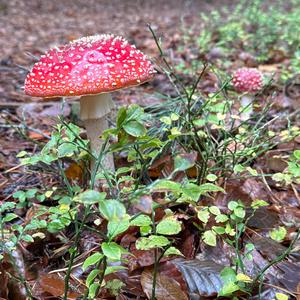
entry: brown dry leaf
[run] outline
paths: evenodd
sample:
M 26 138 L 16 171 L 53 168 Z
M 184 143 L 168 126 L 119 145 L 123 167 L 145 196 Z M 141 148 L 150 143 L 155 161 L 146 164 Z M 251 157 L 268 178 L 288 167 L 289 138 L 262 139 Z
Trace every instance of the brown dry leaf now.
M 171 278 L 166 276 L 159 273 L 157 274 L 156 289 L 156 299 L 159 300 L 163 300 L 167 299 L 170 300 L 183 300 L 188 299 L 188 297 L 182 290 L 178 282 Z M 152 291 L 153 274 L 152 270 L 148 269 L 144 270 L 141 276 L 141 283 L 144 291 L 148 298 L 150 299 Z
M 297 300 L 300 300 L 300 281 L 299 284 L 297 286 L 297 291 L 298 295 L 297 296 Z
M 44 274 L 40 276 L 40 278 L 39 283 L 43 290 L 53 296 L 58 297 L 62 296 L 64 293 L 64 286 L 65 288 L 64 280 L 56 274 Z M 80 294 L 69 290 L 68 297 L 68 299 L 75 299 L 81 296 L 80 295 Z
M 84 163 L 82 162 L 79 163 L 81 164 L 76 163 L 72 163 L 65 171 L 66 177 L 70 180 L 83 180 L 83 173 Z
M 44 136 L 46 135 L 50 136 L 51 134 L 51 132 L 49 131 L 43 131 L 43 133 L 44 135 L 40 134 L 42 133 L 38 133 L 33 131 L 29 131 L 28 136 L 30 139 L 37 140 L 43 140 L 47 137 Z

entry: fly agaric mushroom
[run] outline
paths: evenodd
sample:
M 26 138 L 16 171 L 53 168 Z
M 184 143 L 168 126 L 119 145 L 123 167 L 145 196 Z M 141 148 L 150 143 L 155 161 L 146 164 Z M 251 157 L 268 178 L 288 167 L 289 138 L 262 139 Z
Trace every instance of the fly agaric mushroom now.
M 260 90 L 263 86 L 263 76 L 261 72 L 254 68 L 240 68 L 234 73 L 232 81 L 234 87 L 236 91 L 244 93 L 241 99 L 241 106 L 243 111 L 241 115 L 241 120 L 248 120 L 252 112 L 252 103 L 254 98 L 254 94 Z M 243 110 L 248 109 L 245 111 Z
M 85 125 L 87 131 L 87 135 L 90 140 L 92 152 L 98 154 L 102 146 L 103 142 L 99 137 L 104 130 L 108 128 L 108 123 L 106 117 L 114 106 L 111 97 L 109 93 L 116 90 L 132 86 L 139 85 L 151 79 L 155 72 L 154 67 L 146 56 L 133 45 L 130 45 L 124 38 L 117 36 L 103 34 L 99 35 L 84 37 L 73 41 L 61 47 L 51 49 L 42 56 L 39 62 L 35 63 L 31 72 L 27 75 L 25 83 L 25 93 L 32 96 L 45 97 L 81 96 L 80 101 L 80 115 Z M 114 169 L 113 157 L 106 156 L 103 162 L 103 166 L 112 170 Z M 94 163 L 92 160 L 92 170 Z

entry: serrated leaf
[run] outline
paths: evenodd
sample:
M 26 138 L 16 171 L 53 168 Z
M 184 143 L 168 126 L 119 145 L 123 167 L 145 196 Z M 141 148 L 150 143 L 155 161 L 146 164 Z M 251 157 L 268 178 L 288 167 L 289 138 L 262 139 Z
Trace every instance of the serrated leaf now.
M 129 227 L 129 215 L 128 217 L 118 221 L 117 220 L 113 220 L 108 222 L 107 229 L 108 233 L 107 234 L 109 238 L 109 239 L 113 239 L 120 234 L 126 231 Z
M 204 223 L 206 224 L 208 221 L 210 217 L 210 213 L 209 213 L 208 209 L 201 209 L 201 210 L 197 212 L 197 216 L 199 220 L 200 220 Z

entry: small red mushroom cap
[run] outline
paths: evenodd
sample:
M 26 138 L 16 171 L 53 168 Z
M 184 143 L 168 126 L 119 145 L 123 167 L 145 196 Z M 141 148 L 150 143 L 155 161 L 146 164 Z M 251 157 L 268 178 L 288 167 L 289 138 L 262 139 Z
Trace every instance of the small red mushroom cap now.
M 138 85 L 151 79 L 155 72 L 154 68 L 149 59 L 140 51 L 136 49 L 134 45 L 130 45 L 124 38 L 117 36 L 103 34 L 99 35 L 85 37 L 75 40 L 64 46 L 51 49 L 42 56 L 39 62 L 35 63 L 32 70 L 27 76 L 25 82 L 25 93 L 32 96 L 45 97 L 68 96 L 77 96 L 104 93 L 131 86 Z
M 233 76 L 232 83 L 234 87 L 237 91 L 242 92 L 254 93 L 259 91 L 263 86 L 263 76 L 261 72 L 254 68 L 239 68 L 241 69 L 236 70 Z

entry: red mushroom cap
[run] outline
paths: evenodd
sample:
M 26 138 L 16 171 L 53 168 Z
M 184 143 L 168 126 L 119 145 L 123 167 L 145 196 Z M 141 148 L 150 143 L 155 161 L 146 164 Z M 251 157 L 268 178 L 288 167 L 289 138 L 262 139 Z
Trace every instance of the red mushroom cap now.
M 234 87 L 237 91 L 242 92 L 254 93 L 258 91 L 262 88 L 263 84 L 263 76 L 261 72 L 254 68 L 240 68 L 234 73 L 232 81 Z
M 32 96 L 45 97 L 68 96 L 75 96 L 104 93 L 131 86 L 138 85 L 151 79 L 155 72 L 153 66 L 147 57 L 133 45 L 131 45 L 122 37 L 105 34 L 85 37 L 75 40 L 64 46 L 51 49 L 42 56 L 39 62 L 35 63 L 31 72 L 27 75 L 25 83 L 25 93 Z

